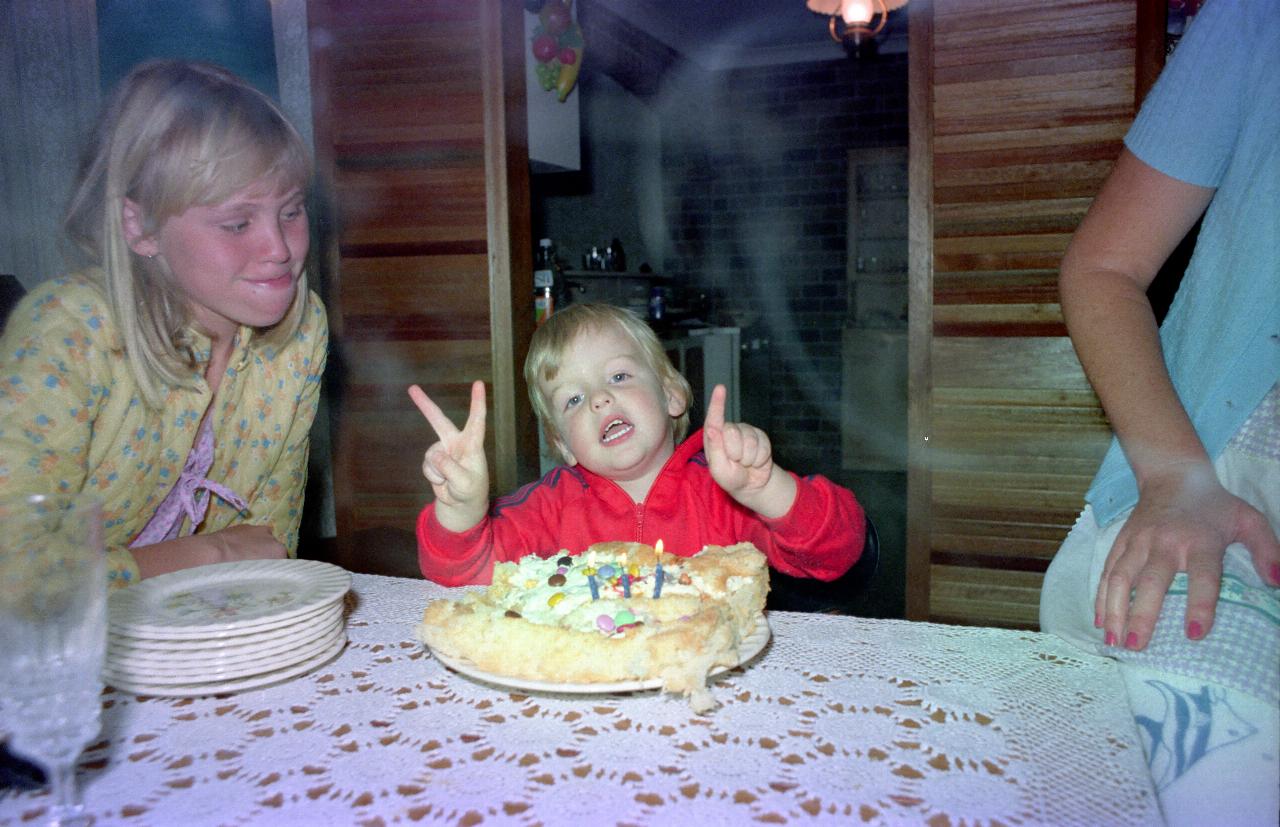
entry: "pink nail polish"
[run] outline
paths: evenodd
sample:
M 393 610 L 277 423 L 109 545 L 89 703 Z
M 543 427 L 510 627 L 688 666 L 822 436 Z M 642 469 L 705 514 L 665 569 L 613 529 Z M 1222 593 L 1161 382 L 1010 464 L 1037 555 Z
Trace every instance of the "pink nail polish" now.
M 1110 646 L 1115 646 L 1116 638 L 1113 632 L 1107 631 L 1105 635 L 1104 641 L 1105 645 Z
M 1202 625 L 1197 621 L 1191 621 L 1187 627 L 1186 633 L 1188 638 L 1195 640 L 1201 639 L 1204 635 L 1204 631 Z
M 1095 628 L 1102 628 L 1103 624 L 1103 620 L 1101 614 L 1095 614 L 1094 623 Z
M 1271 565 L 1270 571 L 1272 584 L 1275 585 L 1280 586 L 1280 563 L 1276 563 Z
M 1125 642 L 1125 647 L 1129 649 L 1138 649 L 1138 637 L 1135 632 L 1130 632 L 1127 636 Z

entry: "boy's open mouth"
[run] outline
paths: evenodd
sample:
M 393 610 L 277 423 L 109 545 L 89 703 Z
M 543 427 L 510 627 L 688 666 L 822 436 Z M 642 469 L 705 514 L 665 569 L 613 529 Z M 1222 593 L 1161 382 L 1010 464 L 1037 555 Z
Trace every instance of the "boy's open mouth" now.
M 628 434 L 633 430 L 633 426 L 620 418 L 615 418 L 606 425 L 602 433 L 602 442 L 608 444 Z

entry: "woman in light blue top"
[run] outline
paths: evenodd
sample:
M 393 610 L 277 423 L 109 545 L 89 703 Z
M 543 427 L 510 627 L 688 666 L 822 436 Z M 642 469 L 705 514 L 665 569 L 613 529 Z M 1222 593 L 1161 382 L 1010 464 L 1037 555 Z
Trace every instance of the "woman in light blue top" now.
M 1191 25 L 1125 138 L 1125 148 L 1066 251 L 1060 274 L 1061 303 L 1073 343 L 1117 435 L 1086 497 L 1088 504 L 1046 574 L 1041 601 L 1041 626 L 1097 653 L 1118 658 L 1166 817 L 1173 823 L 1274 823 L 1280 801 L 1280 595 L 1280 447 L 1280 9 L 1274 0 L 1210 0 Z M 1203 214 L 1196 248 L 1170 309 L 1159 330 L 1146 292 L 1164 261 Z

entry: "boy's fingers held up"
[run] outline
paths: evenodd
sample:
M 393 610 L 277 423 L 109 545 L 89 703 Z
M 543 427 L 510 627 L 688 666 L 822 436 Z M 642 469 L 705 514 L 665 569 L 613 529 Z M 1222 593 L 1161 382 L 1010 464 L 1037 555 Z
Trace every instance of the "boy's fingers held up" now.
M 712 392 L 704 421 L 704 429 L 722 429 L 725 423 L 725 406 L 727 391 L 724 385 L 716 385 Z
M 734 463 L 729 454 L 726 442 L 726 434 L 723 430 L 716 428 L 704 429 L 704 450 L 712 476 L 723 488 L 726 480 L 725 473 Z
M 487 417 L 485 385 L 483 381 L 477 380 L 471 385 L 470 411 L 464 430 L 470 432 L 479 431 L 482 438 L 486 425 Z
M 453 504 L 468 502 L 487 493 L 487 480 L 456 459 L 446 450 L 442 450 L 429 454 L 429 458 L 424 462 L 424 473 L 432 484 L 438 499 Z
M 753 468 L 759 465 L 760 444 L 758 431 L 750 426 L 739 425 L 739 430 L 742 449 L 739 461 L 744 467 Z
M 714 462 L 724 454 L 723 434 L 719 429 L 713 428 L 708 428 L 704 426 L 703 434 L 704 444 L 704 450 L 709 461 Z
M 446 471 L 441 465 L 454 462 L 442 442 L 435 442 L 427 451 L 424 456 L 423 469 L 424 476 L 434 485 L 444 485 L 447 481 Z
M 743 465 L 754 468 L 759 468 L 769 463 L 771 456 L 771 446 L 767 435 L 757 428 L 741 424 L 740 428 L 743 436 L 743 453 L 741 461 Z
M 430 424 L 440 439 L 457 434 L 458 430 L 433 400 L 417 385 L 413 385 L 408 388 L 408 393 L 411 399 Z
M 743 444 L 741 432 L 735 424 L 721 426 L 720 432 L 724 456 L 734 463 L 740 463 L 743 455 Z

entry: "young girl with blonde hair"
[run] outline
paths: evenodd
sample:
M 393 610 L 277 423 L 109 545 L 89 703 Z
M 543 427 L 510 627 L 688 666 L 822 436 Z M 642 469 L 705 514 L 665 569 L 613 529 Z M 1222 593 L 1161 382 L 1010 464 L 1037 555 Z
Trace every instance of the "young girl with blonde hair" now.
M 102 503 L 111 585 L 203 563 L 295 555 L 310 441 L 327 349 L 327 321 L 320 299 L 308 289 L 304 269 L 310 239 L 304 200 L 312 166 L 304 143 L 273 101 L 224 69 L 206 64 L 164 60 L 140 64 L 122 81 L 103 111 L 81 169 L 66 221 L 67 231 L 93 262 L 88 270 L 39 285 L 14 309 L 0 344 L 0 497 L 56 491 L 93 493 Z

